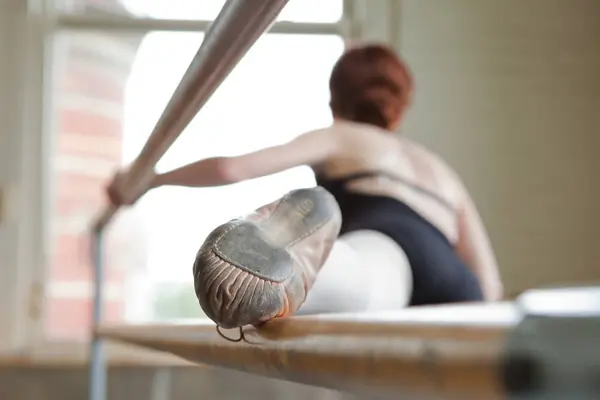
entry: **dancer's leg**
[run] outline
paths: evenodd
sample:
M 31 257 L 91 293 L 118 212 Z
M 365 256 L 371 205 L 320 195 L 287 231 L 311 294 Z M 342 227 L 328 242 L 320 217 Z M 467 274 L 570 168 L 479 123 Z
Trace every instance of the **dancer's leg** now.
M 335 244 L 313 287 L 309 293 L 306 302 L 299 310 L 298 315 L 324 313 L 357 312 L 398 309 L 406 307 L 410 300 L 412 289 L 412 274 L 408 260 L 402 249 L 392 240 L 379 232 L 365 230 L 350 233 L 341 237 Z

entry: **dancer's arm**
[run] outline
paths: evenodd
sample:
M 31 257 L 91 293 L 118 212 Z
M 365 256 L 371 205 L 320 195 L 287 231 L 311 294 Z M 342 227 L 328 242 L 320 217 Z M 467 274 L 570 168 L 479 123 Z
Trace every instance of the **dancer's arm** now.
M 300 165 L 314 165 L 323 161 L 336 150 L 339 145 L 337 138 L 329 129 L 310 131 L 285 144 L 272 147 L 236 157 L 215 157 L 202 160 L 186 165 L 166 173 L 155 175 L 149 186 L 141 193 L 127 194 L 131 197 L 125 198 L 126 189 L 127 183 L 123 181 L 122 176 L 117 174 L 107 188 L 108 197 L 113 204 L 120 205 L 131 205 L 148 190 L 164 186 L 203 187 L 220 186 L 277 173 Z
M 471 198 L 466 189 L 463 189 L 463 200 L 459 210 L 459 238 L 457 250 L 463 259 L 467 262 L 479 279 L 481 283 L 485 300 L 488 301 L 497 301 L 503 299 L 503 285 L 499 274 L 497 262 L 492 248 L 490 240 L 482 220 Z
M 218 157 L 201 160 L 163 174 L 157 175 L 152 183 L 152 187 L 170 186 L 199 187 L 220 186 L 273 174 L 301 165 L 315 165 L 325 160 L 336 149 L 335 136 L 326 131 L 319 130 L 307 133 L 285 144 L 268 148 L 251 153 L 235 157 Z

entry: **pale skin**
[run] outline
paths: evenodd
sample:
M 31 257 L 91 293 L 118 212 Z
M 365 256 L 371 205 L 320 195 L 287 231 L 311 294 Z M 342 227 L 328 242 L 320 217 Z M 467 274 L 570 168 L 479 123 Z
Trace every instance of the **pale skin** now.
M 148 189 L 165 186 L 208 187 L 222 186 L 273 174 L 303 165 L 311 166 L 316 173 L 334 177 L 364 170 L 374 169 L 401 176 L 405 181 L 409 180 L 442 198 L 453 208 L 450 212 L 429 198 L 400 185 L 394 185 L 374 179 L 357 182 L 349 189 L 365 193 L 384 194 L 406 202 L 442 231 L 454 245 L 458 254 L 472 270 L 480 281 L 486 302 L 502 300 L 503 292 L 497 264 L 488 235 L 480 216 L 470 196 L 458 177 L 439 157 L 417 145 L 392 133 L 398 124 L 392 125 L 388 131 L 336 119 L 334 127 L 308 132 L 287 143 L 236 157 L 214 157 L 192 163 L 163 174 L 155 175 Z M 109 197 L 114 204 L 132 204 L 145 192 L 125 195 L 127 185 L 117 175 L 108 188 Z

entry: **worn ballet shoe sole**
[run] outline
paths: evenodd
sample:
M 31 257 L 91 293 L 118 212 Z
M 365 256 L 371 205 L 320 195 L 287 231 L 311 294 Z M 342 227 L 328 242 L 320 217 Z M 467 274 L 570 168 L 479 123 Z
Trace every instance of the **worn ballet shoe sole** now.
M 194 266 L 195 290 L 201 306 L 207 316 L 220 326 L 227 329 L 250 325 L 256 325 L 274 318 L 290 315 L 303 303 L 319 269 L 331 246 L 317 246 L 316 250 L 302 249 L 302 242 L 316 235 L 331 222 L 338 225 L 337 229 L 325 229 L 325 240 L 333 241 L 339 230 L 339 209 L 334 197 L 321 187 L 302 189 L 291 192 L 276 202 L 267 206 L 246 218 L 231 221 L 215 229 L 209 236 L 198 253 Z M 316 257 L 310 251 L 323 253 Z

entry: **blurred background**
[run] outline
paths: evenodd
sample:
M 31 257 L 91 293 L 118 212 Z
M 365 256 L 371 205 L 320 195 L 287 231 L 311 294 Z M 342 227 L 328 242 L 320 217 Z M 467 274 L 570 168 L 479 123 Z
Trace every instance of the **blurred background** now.
M 373 40 L 391 43 L 408 62 L 416 78 L 415 103 L 400 133 L 414 138 L 443 155 L 461 175 L 479 207 L 497 253 L 508 300 L 529 288 L 600 281 L 600 255 L 595 247 L 600 235 L 600 188 L 598 184 L 600 136 L 600 1 L 592 0 L 291 0 L 272 30 L 256 44 L 157 166 L 159 172 L 208 156 L 240 154 L 290 140 L 305 131 L 330 123 L 327 77 L 347 42 Z M 86 344 L 89 340 L 92 282 L 87 226 L 104 204 L 103 186 L 114 170 L 134 160 L 224 1 L 210 0 L 0 0 L 0 399 L 86 399 Z M 300 168 L 276 175 L 222 188 L 186 190 L 170 188 L 151 193 L 134 207 L 120 212 L 107 235 L 106 318 L 113 322 L 143 322 L 203 318 L 191 287 L 191 267 L 196 250 L 213 226 L 272 200 L 289 190 L 315 184 L 309 169 Z M 163 391 L 167 399 L 208 398 L 291 399 L 309 396 L 326 399 L 353 398 L 343 394 L 204 368 L 192 368 L 177 360 L 111 347 L 111 399 L 152 398 Z

